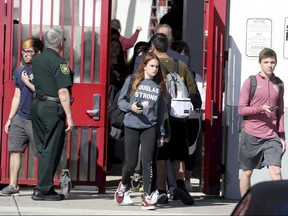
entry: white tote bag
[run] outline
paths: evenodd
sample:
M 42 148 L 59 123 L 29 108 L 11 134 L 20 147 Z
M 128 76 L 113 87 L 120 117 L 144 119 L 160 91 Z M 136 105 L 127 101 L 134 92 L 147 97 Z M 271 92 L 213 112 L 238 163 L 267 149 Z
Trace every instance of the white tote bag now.
M 190 115 L 192 111 L 193 106 L 192 105 L 190 98 L 172 98 L 171 100 L 170 115 L 176 118 L 188 118 Z

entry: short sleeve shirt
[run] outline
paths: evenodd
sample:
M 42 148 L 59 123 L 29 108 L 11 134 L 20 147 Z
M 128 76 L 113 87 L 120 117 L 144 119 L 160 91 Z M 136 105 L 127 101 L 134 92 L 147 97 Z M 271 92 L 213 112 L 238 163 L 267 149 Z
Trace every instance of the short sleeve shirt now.
M 18 115 L 23 118 L 29 120 L 31 120 L 31 110 L 32 98 L 33 92 L 26 86 L 21 77 L 23 72 L 26 71 L 31 83 L 32 82 L 33 84 L 33 78 L 32 69 L 30 66 L 26 65 L 20 67 L 16 74 L 14 81 L 15 81 L 15 87 L 20 89 L 21 94 L 20 95 L 20 101 L 19 106 L 17 112 Z
M 36 93 L 44 94 L 48 96 L 58 97 L 58 90 L 62 88 L 68 88 L 71 93 L 71 88 L 73 84 L 73 78 L 72 73 L 69 66 L 66 62 L 57 52 L 52 49 L 46 48 L 41 54 L 37 55 L 33 58 L 32 65 L 34 73 L 34 79 L 35 89 Z

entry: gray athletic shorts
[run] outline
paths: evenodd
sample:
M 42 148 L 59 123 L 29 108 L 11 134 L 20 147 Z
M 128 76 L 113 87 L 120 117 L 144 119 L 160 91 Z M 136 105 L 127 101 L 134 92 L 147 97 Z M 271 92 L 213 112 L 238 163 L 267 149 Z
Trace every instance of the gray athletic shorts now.
M 269 138 L 263 138 L 255 137 L 246 133 L 242 129 L 241 134 L 241 138 L 239 143 L 238 154 L 238 161 L 240 165 L 241 169 L 245 170 L 260 169 L 266 166 L 272 165 L 281 167 L 282 149 L 281 141 L 279 137 Z
M 9 131 L 8 138 L 8 151 L 20 152 L 24 153 L 28 145 L 29 144 L 34 155 L 36 155 L 36 151 L 32 127 L 32 121 L 21 118 L 20 116 L 16 114 L 12 119 Z

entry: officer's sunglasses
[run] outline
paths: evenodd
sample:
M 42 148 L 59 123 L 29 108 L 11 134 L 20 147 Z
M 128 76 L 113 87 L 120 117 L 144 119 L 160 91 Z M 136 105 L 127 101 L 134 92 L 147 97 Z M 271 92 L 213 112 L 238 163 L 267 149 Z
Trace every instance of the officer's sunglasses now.
M 28 50 L 22 49 L 21 52 L 22 55 L 26 55 L 25 54 L 29 56 L 35 55 L 35 51 L 33 50 Z

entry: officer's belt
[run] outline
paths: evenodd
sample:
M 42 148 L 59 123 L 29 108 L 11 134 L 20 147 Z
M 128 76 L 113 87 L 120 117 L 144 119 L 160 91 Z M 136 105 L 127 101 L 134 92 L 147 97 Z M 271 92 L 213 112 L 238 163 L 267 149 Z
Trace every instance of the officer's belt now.
M 59 97 L 56 97 L 48 96 L 44 94 L 34 93 L 33 96 L 34 99 L 37 99 L 43 101 L 51 101 L 59 103 L 60 101 Z

